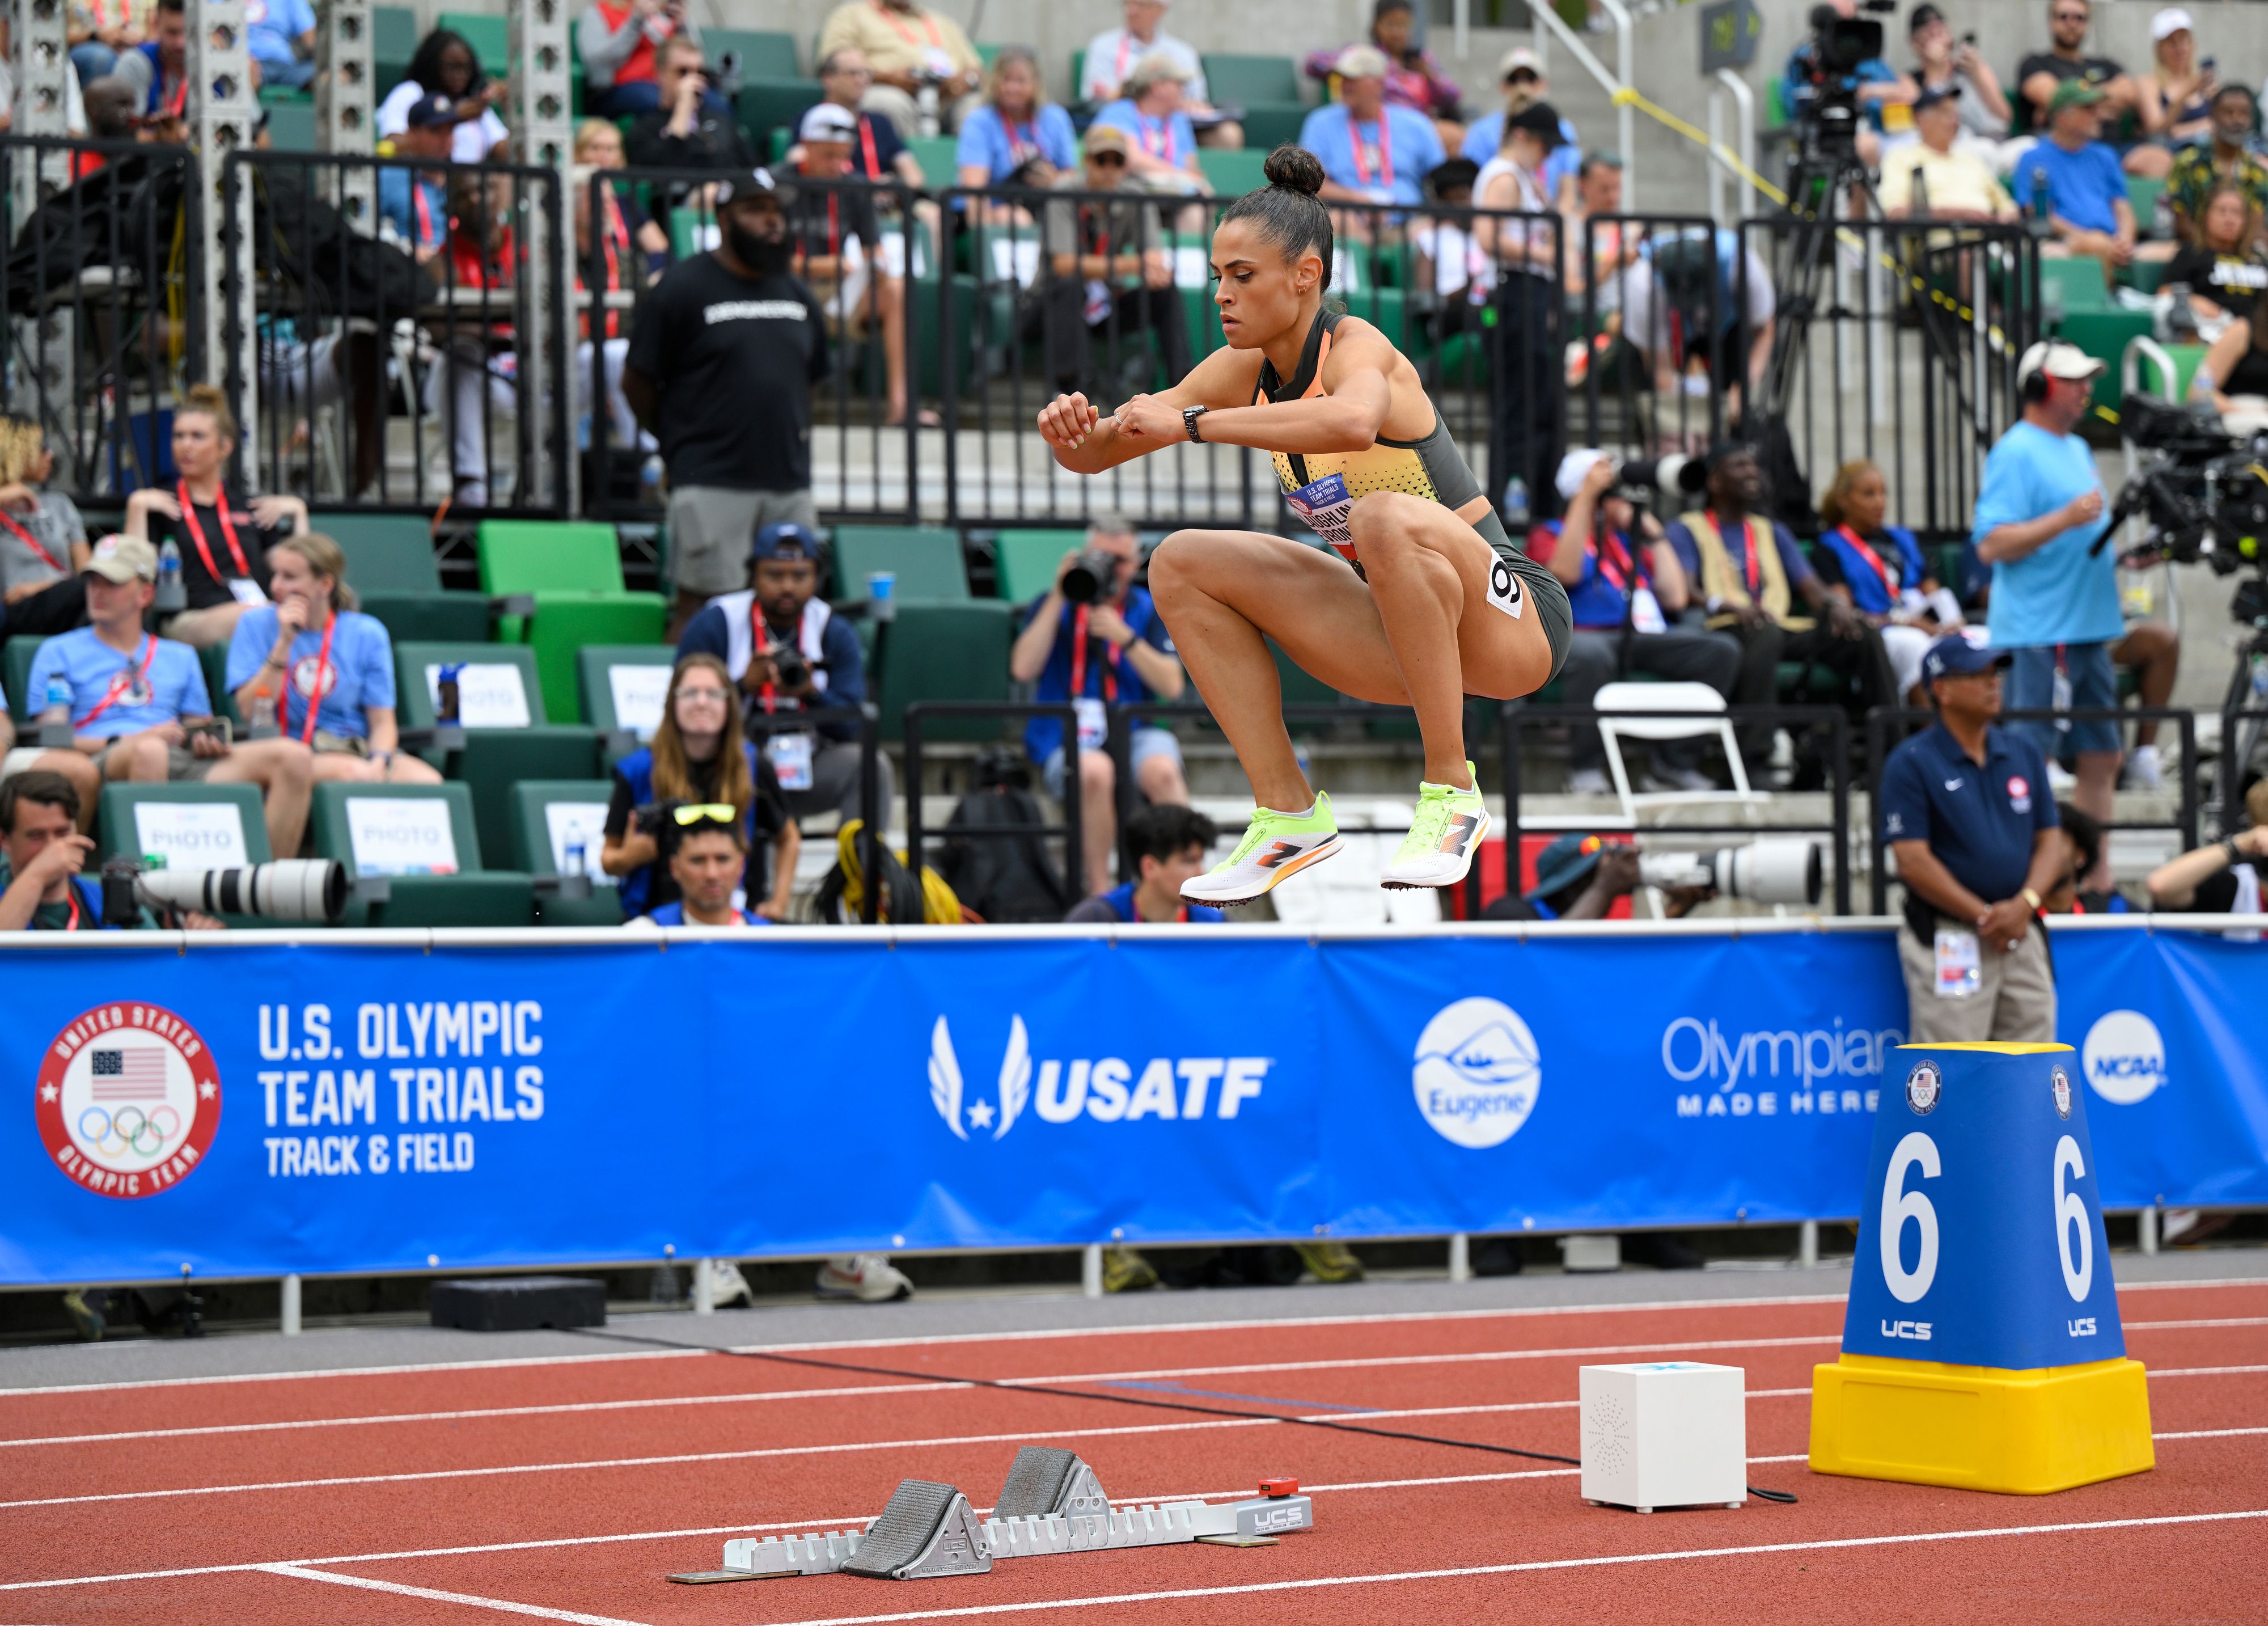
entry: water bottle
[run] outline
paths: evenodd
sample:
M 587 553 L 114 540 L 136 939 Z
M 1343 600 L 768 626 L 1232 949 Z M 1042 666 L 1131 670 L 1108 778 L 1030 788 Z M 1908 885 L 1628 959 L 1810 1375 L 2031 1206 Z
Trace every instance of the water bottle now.
M 2168 189 L 2161 188 L 2154 202 L 2153 235 L 2161 240 L 2168 240 L 2176 236 L 2176 223 L 2172 202 Z
M 247 721 L 250 737 L 260 738 L 268 737 L 276 733 L 278 721 L 276 698 L 267 687 L 263 686 L 253 691 Z
M 2043 225 L 2047 225 L 2051 214 L 2048 176 L 2045 167 L 2036 166 L 2032 171 L 2032 208 L 2034 219 Z
M 187 610 L 186 593 L 182 580 L 181 556 L 176 541 L 169 536 L 160 545 L 154 607 L 161 614 L 176 613 Z
M 71 693 L 67 679 L 58 671 L 50 676 L 46 688 L 44 707 L 40 720 L 42 724 L 69 725 Z
M 566 838 L 564 874 L 571 876 L 585 876 L 588 875 L 585 837 L 580 823 L 570 825 Z
M 1523 478 L 1515 475 L 1506 484 L 1505 494 L 1505 524 L 1516 536 L 1524 533 L 1530 524 L 1531 507 L 1528 487 Z

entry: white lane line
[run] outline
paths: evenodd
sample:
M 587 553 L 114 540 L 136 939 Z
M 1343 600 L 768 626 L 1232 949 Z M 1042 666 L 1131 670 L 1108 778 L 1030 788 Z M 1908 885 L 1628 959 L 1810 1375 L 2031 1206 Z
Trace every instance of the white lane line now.
M 1379 1574 L 1344 1575 L 1294 1580 L 1089 1597 L 1079 1596 L 1035 1602 L 819 1618 L 783 1626 L 880 1626 L 884 1623 L 1300 1591 L 1344 1586 L 1402 1583 L 1531 1572 L 1910 1544 L 2152 1527 L 2268 1519 L 2268 1508 L 2121 1519 L 1967 1529 L 1559 1559 Z
M 298 1568 L 284 1563 L 263 1567 L 263 1573 L 488 1609 L 552 1621 L 575 1622 L 581 1626 L 641 1626 L 622 1619 L 373 1579 Z
M 2149 1371 L 2148 1376 L 2154 1378 L 2162 1378 L 2232 1374 L 2255 1374 L 2268 1371 L 2268 1364 L 2182 1368 L 2172 1368 Z

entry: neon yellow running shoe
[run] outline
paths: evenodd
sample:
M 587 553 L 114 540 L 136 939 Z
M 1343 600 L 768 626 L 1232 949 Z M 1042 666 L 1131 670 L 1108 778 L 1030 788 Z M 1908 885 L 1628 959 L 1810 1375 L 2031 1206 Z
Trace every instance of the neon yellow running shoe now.
M 1185 883 L 1181 894 L 1185 902 L 1217 906 L 1251 903 L 1285 879 L 1336 854 L 1342 848 L 1328 796 L 1319 793 L 1312 810 L 1298 816 L 1256 806 L 1245 836 L 1228 861 L 1204 875 Z
M 1442 784 L 1421 783 L 1419 802 L 1408 836 L 1381 881 L 1387 889 L 1446 888 L 1463 882 L 1491 822 L 1476 778 L 1474 789 L 1459 789 Z M 1474 776 L 1474 766 L 1468 762 L 1468 775 Z

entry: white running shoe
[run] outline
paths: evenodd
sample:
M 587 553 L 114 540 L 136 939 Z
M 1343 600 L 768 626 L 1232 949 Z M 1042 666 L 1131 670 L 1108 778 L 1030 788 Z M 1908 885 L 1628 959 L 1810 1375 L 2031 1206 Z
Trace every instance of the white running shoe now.
M 915 1290 L 909 1279 L 891 1264 L 886 1255 L 868 1253 L 829 1260 L 816 1275 L 815 1295 L 823 1299 L 845 1299 L 877 1303 L 911 1297 Z
M 1594 767 L 1584 767 L 1571 771 L 1568 787 L 1568 794 L 1586 795 L 1605 795 L 1613 794 L 1611 785 L 1604 770 Z
M 1381 879 L 1381 887 L 1395 889 L 1447 888 L 1463 881 L 1491 823 L 1476 780 L 1476 788 L 1459 789 L 1442 784 L 1421 783 L 1419 803 L 1408 836 Z M 1474 773 L 1473 765 L 1467 763 L 1469 777 Z
M 2145 790 L 2158 790 L 2163 785 L 2163 770 L 2158 749 L 2154 744 L 2137 745 L 2125 764 L 2125 778 L 2130 787 Z
M 1180 894 L 1185 902 L 1217 906 L 1250 903 L 1289 876 L 1335 855 L 1342 847 L 1328 796 L 1319 793 L 1313 808 L 1304 814 L 1291 814 L 1256 806 L 1244 837 L 1227 861 L 1183 884 Z

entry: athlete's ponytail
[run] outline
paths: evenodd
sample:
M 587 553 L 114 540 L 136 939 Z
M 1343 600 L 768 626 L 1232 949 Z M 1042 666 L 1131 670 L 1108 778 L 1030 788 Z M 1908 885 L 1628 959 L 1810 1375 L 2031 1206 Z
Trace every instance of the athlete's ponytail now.
M 1329 275 L 1333 259 L 1333 233 L 1329 212 L 1317 196 L 1326 178 L 1321 159 L 1303 148 L 1289 144 L 1277 147 L 1266 159 L 1263 172 L 1270 184 L 1239 197 L 1220 216 L 1220 225 L 1244 218 L 1256 221 L 1263 236 L 1276 245 L 1288 262 L 1296 262 L 1311 249 L 1319 254 Z

